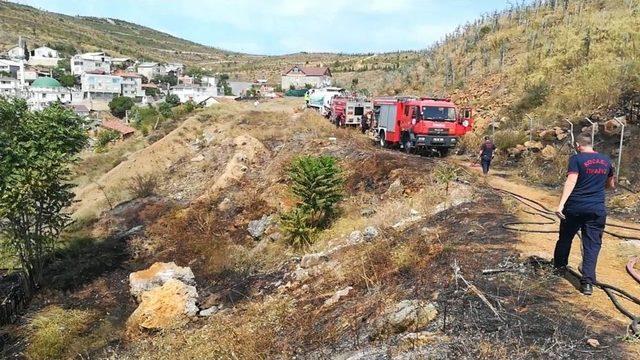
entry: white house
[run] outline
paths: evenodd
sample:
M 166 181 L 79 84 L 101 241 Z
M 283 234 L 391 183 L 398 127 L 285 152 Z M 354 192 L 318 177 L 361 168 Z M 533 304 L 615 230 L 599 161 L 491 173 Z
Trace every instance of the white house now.
M 84 100 L 86 99 L 109 101 L 122 93 L 122 86 L 123 78 L 119 76 L 88 73 L 84 73 L 81 77 L 81 87 Z
M 162 76 L 167 74 L 165 66 L 154 62 L 142 62 L 137 67 L 137 73 L 145 77 L 149 81 L 153 79 L 158 76 Z
M 165 65 L 165 71 L 168 75 L 168 73 L 172 73 L 177 77 L 182 76 L 184 72 L 186 66 L 180 63 L 169 63 Z
M 42 110 L 55 102 L 59 102 L 63 104 L 69 104 L 73 100 L 71 90 L 64 87 L 56 80 L 50 77 L 42 77 L 35 80 L 29 87 L 27 101 L 28 106 L 33 110 Z
M 253 87 L 253 83 L 251 82 L 237 81 L 228 81 L 228 84 L 231 89 L 232 94 L 238 96 L 243 96 L 246 94 L 247 90 L 251 89 Z
M 12 60 L 23 60 L 25 57 L 24 50 L 21 46 L 17 46 L 8 50 L 7 53 L 8 58 Z
M 211 86 L 216 87 L 217 81 L 215 77 L 213 76 L 202 76 L 200 81 L 203 86 Z
M 12 77 L 13 77 L 17 78 L 20 71 L 21 67 L 22 66 L 20 62 L 6 59 L 0 59 L 0 72 L 2 72 L 8 74 Z
M 9 97 L 16 97 L 19 93 L 20 85 L 19 80 L 9 77 L 0 77 L 0 96 Z
M 35 66 L 56 67 L 60 59 L 58 51 L 48 47 L 44 46 L 32 50 L 28 62 L 29 65 Z
M 286 91 L 292 87 L 297 88 L 304 88 L 307 84 L 313 86 L 311 87 L 319 88 L 332 85 L 332 76 L 329 67 L 304 67 L 296 65 L 283 72 L 281 79 L 281 83 L 282 89 Z
M 111 71 L 111 57 L 102 52 L 95 52 L 91 53 L 79 54 L 73 56 L 70 61 L 71 63 L 71 71 L 73 75 L 81 75 L 87 72 L 92 72 L 94 73 L 101 72 L 108 75 Z
M 122 78 L 122 88 L 121 95 L 134 98 L 143 97 L 145 93 L 142 88 L 142 79 L 141 75 L 133 72 L 129 72 L 121 70 L 116 70 L 113 74 Z
M 185 103 L 189 101 L 192 101 L 196 103 L 199 103 L 208 99 L 208 98 L 217 96 L 217 88 L 214 86 L 188 85 L 183 84 L 171 87 L 170 93 L 178 96 L 181 103 Z

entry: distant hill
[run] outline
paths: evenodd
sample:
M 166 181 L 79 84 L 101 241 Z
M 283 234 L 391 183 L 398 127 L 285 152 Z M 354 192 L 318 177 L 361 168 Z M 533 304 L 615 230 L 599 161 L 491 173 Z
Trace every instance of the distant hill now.
M 162 61 L 173 60 L 193 64 L 203 61 L 217 61 L 238 56 L 234 53 L 190 42 L 150 28 L 115 19 L 64 15 L 41 10 L 28 6 L 2 1 L 0 5 L 0 48 L 5 49 L 16 44 L 19 35 L 26 39 L 30 47 L 47 44 L 66 53 L 78 51 L 106 50 L 114 55 L 118 55 Z

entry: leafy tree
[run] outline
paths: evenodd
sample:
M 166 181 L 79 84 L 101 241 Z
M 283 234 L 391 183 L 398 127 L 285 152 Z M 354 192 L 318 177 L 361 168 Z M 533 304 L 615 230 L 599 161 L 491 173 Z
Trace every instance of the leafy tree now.
M 165 102 L 173 106 L 176 106 L 180 104 L 180 99 L 177 95 L 173 94 L 166 95 Z
M 229 74 L 220 74 L 218 78 L 218 86 L 223 89 L 223 94 L 227 96 L 233 95 L 232 89 L 231 88 L 228 83 L 229 78 Z
M 165 118 L 170 118 L 173 116 L 172 107 L 174 107 L 170 104 L 166 102 L 161 102 L 158 106 L 158 112 Z
M 172 86 L 176 86 L 178 81 L 176 76 L 172 74 L 167 74 L 169 75 L 158 75 L 154 77 L 153 82 L 158 84 L 162 83 L 168 84 Z
M 84 120 L 59 104 L 55 104 L 39 112 L 30 112 L 24 100 L 0 100 L 0 245 L 18 258 L 33 287 L 39 285 L 41 281 L 44 267 L 53 251 L 59 234 L 69 222 L 69 216 L 62 211 L 73 202 L 72 186 L 70 182 L 70 165 L 87 142 Z
M 12 77 L 10 73 L 5 71 L 0 71 L 0 77 Z
M 160 90 L 157 88 L 148 87 L 146 88 L 145 89 L 145 95 L 149 96 L 153 96 L 154 97 L 160 94 Z
M 134 103 L 133 99 L 128 97 L 122 96 L 117 96 L 112 99 L 108 104 L 111 114 L 121 119 L 125 117 L 127 111 L 133 107 Z
M 59 59 L 57 63 L 57 68 L 62 70 L 65 72 L 71 72 L 71 68 L 70 61 L 67 59 Z
M 64 74 L 57 79 L 63 87 L 74 87 L 76 84 L 76 80 L 74 76 L 69 74 Z

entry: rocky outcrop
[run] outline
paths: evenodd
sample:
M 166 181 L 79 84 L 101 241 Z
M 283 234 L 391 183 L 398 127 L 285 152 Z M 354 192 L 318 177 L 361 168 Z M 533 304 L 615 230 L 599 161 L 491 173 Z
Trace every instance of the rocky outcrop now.
M 347 297 L 353 289 L 353 287 L 349 286 L 339 291 L 338 291 L 331 297 L 325 301 L 324 306 L 328 307 L 333 305 L 337 303 L 343 298 Z
M 558 154 L 556 148 L 550 145 L 546 145 L 543 149 L 540 154 L 543 159 L 547 161 L 550 161 L 554 159 Z
M 184 283 L 175 279 L 170 279 L 161 286 L 145 292 L 140 296 L 141 302 L 137 309 L 132 313 L 127 322 L 127 334 L 134 335 L 146 330 L 156 331 L 157 330 L 165 330 L 179 328 L 187 323 L 198 314 L 198 310 L 197 304 L 198 294 L 195 287 Z
M 252 237 L 258 239 L 264 234 L 271 224 L 273 220 L 273 216 L 269 215 L 263 215 L 261 219 L 250 221 L 248 225 L 247 230 Z
M 383 316 L 377 320 L 374 326 L 375 331 L 372 335 L 373 338 L 383 335 L 402 333 L 410 329 L 413 330 L 424 328 L 428 325 L 437 317 L 438 313 L 434 304 L 421 300 L 402 300 L 396 304 L 387 308 Z
M 158 262 L 155 263 L 148 269 L 136 272 L 130 274 L 129 278 L 130 284 L 130 293 L 135 297 L 138 302 L 141 302 L 141 296 L 146 292 L 162 286 L 171 279 L 178 280 L 188 285 L 195 285 L 195 280 L 194 275 L 190 268 L 177 266 L 174 262 L 166 263 Z

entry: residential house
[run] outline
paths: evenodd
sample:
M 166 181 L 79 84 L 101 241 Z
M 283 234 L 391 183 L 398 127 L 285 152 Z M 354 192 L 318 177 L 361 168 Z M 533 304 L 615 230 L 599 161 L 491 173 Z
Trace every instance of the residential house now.
M 71 90 L 62 86 L 58 81 L 50 77 L 40 77 L 33 82 L 29 88 L 28 91 L 27 103 L 32 110 L 42 110 L 55 102 L 59 102 L 63 104 L 69 104 L 73 99 Z
M 18 78 L 20 71 L 21 67 L 23 66 L 21 62 L 5 59 L 0 59 L 0 72 L 15 78 Z
M 37 69 L 32 67 L 28 67 L 24 66 L 23 69 L 22 73 L 21 77 L 19 74 L 18 78 L 20 79 L 22 77 L 25 83 L 30 84 L 32 83 L 39 78 L 39 74 Z
M 105 129 L 115 131 L 119 133 L 122 139 L 125 139 L 131 136 L 135 133 L 135 129 L 118 120 L 103 120 L 100 124 L 101 127 Z
M 216 87 L 217 81 L 217 79 L 213 76 L 202 76 L 200 81 L 201 85 L 206 86 L 211 86 Z
M 142 88 L 142 76 L 137 73 L 133 72 L 129 72 L 121 70 L 116 70 L 113 74 L 122 78 L 122 88 L 121 95 L 123 96 L 135 98 L 141 97 L 145 95 L 145 93 Z
M 167 74 L 166 70 L 164 65 L 153 62 L 143 62 L 138 65 L 137 69 L 137 73 L 145 77 L 149 82 L 158 76 L 162 76 Z
M 116 58 L 115 57 L 111 59 L 111 64 L 113 67 L 117 67 L 126 69 L 134 63 L 132 59 L 126 57 Z
M 191 85 L 195 84 L 194 83 L 194 78 L 187 75 L 185 75 L 177 78 L 178 84 Z
M 123 78 L 119 76 L 91 73 L 84 73 L 81 77 L 81 87 L 84 100 L 85 99 L 109 101 L 122 93 L 122 88 Z
M 70 61 L 71 63 L 71 71 L 73 75 L 82 75 L 88 72 L 94 73 L 101 72 L 108 75 L 111 71 L 111 57 L 102 52 L 91 52 L 93 53 L 78 54 L 73 56 Z
M 48 47 L 44 46 L 35 49 L 31 51 L 29 59 L 28 64 L 33 66 L 37 66 L 56 67 L 60 59 L 58 51 Z
M 25 59 L 25 55 L 23 47 L 17 46 L 8 50 L 7 53 L 8 58 L 12 60 L 23 60 Z
M 228 81 L 228 84 L 231 89 L 232 94 L 236 96 L 242 96 L 246 95 L 247 90 L 251 89 L 253 87 L 253 83 L 251 82 L 235 81 Z
M 309 85 L 315 88 L 319 88 L 332 85 L 332 76 L 329 67 L 304 67 L 297 65 L 295 65 L 283 73 L 281 79 L 281 83 L 282 89 L 286 91 L 292 87 L 299 89 Z
M 90 113 L 90 111 L 85 105 L 81 104 L 70 104 L 65 106 L 68 108 L 74 111 L 75 114 L 83 118 L 85 118 L 89 117 Z
M 176 77 L 179 77 L 183 75 L 186 67 L 183 64 L 179 63 L 169 63 L 165 65 L 165 70 L 167 74 L 173 73 Z
M 18 79 L 9 77 L 0 77 L 0 97 L 14 97 L 19 95 L 20 89 L 20 84 Z
M 170 92 L 172 94 L 177 95 L 181 103 L 185 103 L 189 101 L 192 101 L 196 103 L 199 103 L 208 99 L 208 98 L 217 96 L 217 88 L 214 86 L 190 85 L 182 84 L 171 87 Z

